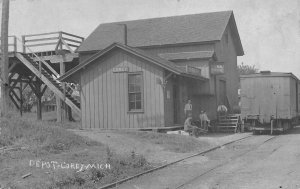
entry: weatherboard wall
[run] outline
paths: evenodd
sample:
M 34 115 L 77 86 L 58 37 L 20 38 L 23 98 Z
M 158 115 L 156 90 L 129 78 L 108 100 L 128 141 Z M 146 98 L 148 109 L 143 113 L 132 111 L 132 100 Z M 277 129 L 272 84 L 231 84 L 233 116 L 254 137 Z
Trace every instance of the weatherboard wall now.
M 199 43 L 182 44 L 157 46 L 147 47 L 141 48 L 151 54 L 157 55 L 165 53 L 191 52 L 198 51 L 215 51 L 217 57 L 217 61 L 224 62 L 225 75 L 216 76 L 217 81 L 216 84 L 216 89 L 219 89 L 220 80 L 226 81 L 226 92 L 225 96 L 227 96 L 229 104 L 231 108 L 238 106 L 238 96 L 237 92 L 239 84 L 238 85 L 239 79 L 237 69 L 237 51 L 235 48 L 233 40 L 235 36 L 233 35 L 229 26 L 227 26 L 225 31 L 220 41 L 215 41 Z M 218 94 L 220 90 L 214 91 L 215 85 L 214 79 L 212 75 L 208 75 L 205 68 L 204 75 L 205 77 L 209 76 L 210 79 L 209 84 L 209 89 L 205 89 L 204 94 Z M 189 60 L 185 61 L 187 62 L 181 61 L 180 64 L 182 65 L 186 63 L 188 65 L 195 66 L 196 62 Z M 226 104 L 226 102 L 222 102 L 222 100 L 218 98 L 217 100 L 217 104 Z M 199 60 L 199 67 L 203 66 L 203 60 Z
M 159 127 L 164 126 L 164 99 L 163 89 L 159 81 L 162 81 L 163 75 L 163 69 L 136 56 L 119 49 L 115 49 L 88 66 L 81 72 L 81 82 L 82 124 L 82 128 L 93 129 L 111 129 L 134 128 Z M 143 72 L 143 93 L 144 105 L 143 112 L 134 113 L 129 111 L 128 104 L 128 73 L 124 72 L 114 73 L 113 70 L 114 67 L 128 67 L 129 72 Z
M 238 93 L 239 81 L 239 77 L 237 69 L 237 52 L 235 48 L 233 40 L 235 36 L 233 35 L 229 26 L 230 25 L 228 25 L 221 39 L 221 41 L 216 42 L 215 46 L 215 50 L 218 61 L 224 62 L 224 70 L 225 74 L 221 76 L 217 76 L 217 84 L 216 88 L 218 89 L 220 88 L 220 84 L 222 79 L 219 77 L 225 77 L 226 85 L 226 95 L 228 99 L 229 104 L 231 108 L 238 106 Z M 226 102 L 222 102 L 223 100 L 219 98 L 218 99 L 218 104 L 225 103 L 226 105 Z M 217 93 L 219 93 L 218 90 Z

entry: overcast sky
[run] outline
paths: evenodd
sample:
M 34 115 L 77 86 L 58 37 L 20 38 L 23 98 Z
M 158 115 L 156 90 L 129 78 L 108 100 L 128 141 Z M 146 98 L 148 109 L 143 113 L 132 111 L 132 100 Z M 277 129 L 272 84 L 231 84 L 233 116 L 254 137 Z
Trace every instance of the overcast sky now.
M 55 31 L 64 31 L 87 37 L 100 23 L 118 21 L 178 15 L 229 10 L 233 10 L 244 49 L 246 55 L 238 58 L 238 62 L 256 66 L 261 70 L 266 70 L 286 72 L 292 72 L 300 78 L 300 0 L 12 0 L 10 6 L 10 34 L 19 36 L 25 34 L 30 34 Z

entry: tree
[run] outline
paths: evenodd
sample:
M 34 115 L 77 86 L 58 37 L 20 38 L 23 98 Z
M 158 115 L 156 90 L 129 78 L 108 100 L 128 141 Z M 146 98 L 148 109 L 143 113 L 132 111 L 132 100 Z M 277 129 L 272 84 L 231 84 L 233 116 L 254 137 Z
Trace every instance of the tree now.
M 1 70 L 0 74 L 1 78 L 1 109 L 0 107 L 1 113 L 1 117 L 6 115 L 8 111 L 9 105 L 9 95 L 8 76 L 8 33 L 9 13 L 9 0 L 3 0 L 2 3 L 2 14 L 1 33 L 1 60 Z
M 241 65 L 238 65 L 238 69 L 239 75 L 247 75 L 251 74 L 258 73 L 259 70 L 254 66 L 256 65 L 249 66 L 251 65 L 245 65 L 242 61 Z

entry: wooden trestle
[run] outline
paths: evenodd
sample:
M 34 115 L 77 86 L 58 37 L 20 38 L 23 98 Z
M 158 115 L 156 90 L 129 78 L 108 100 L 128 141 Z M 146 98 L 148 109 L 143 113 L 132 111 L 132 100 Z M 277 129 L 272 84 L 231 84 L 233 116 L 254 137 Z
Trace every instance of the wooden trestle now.
M 62 121 L 62 115 L 64 114 L 61 108 L 64 107 L 65 113 L 67 115 L 71 118 L 70 109 L 80 115 L 80 102 L 73 98 L 72 95 L 73 89 L 68 83 L 61 83 L 56 79 L 61 75 L 62 75 L 67 71 L 79 64 L 79 60 L 78 55 L 75 51 L 84 39 L 84 38 L 71 34 L 63 32 L 51 32 L 53 33 L 48 33 L 32 35 L 26 35 L 22 36 L 22 41 L 17 39 L 16 36 L 10 36 L 9 45 L 9 83 L 7 84 L 10 88 L 9 95 L 13 103 L 22 115 L 23 105 L 23 91 L 28 87 L 30 87 L 32 93 L 34 93 L 37 99 L 37 119 L 42 119 L 42 97 L 47 88 L 48 88 L 55 93 L 57 101 L 57 121 Z M 22 50 L 18 52 L 18 44 L 20 44 Z M 17 44 L 18 40 L 21 42 Z

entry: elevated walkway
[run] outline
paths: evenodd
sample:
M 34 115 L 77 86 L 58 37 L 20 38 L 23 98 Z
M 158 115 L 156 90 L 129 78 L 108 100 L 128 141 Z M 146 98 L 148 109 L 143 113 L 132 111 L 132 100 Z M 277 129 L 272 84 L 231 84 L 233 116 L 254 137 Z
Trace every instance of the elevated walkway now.
M 57 79 L 58 77 L 79 64 L 79 59 L 76 50 L 80 45 L 84 38 L 75 35 L 59 31 L 61 32 L 55 32 L 31 35 L 24 35 L 21 40 L 14 36 L 9 36 L 9 84 L 8 82 L 9 90 L 9 94 L 12 101 L 18 109 L 22 112 L 23 99 L 22 94 L 25 88 L 29 86 L 38 99 L 37 105 L 38 111 L 38 118 L 41 117 L 41 99 L 47 87 L 62 101 L 66 104 L 75 112 L 80 116 L 80 102 L 74 98 L 72 96 L 74 90 L 69 83 L 60 83 Z

